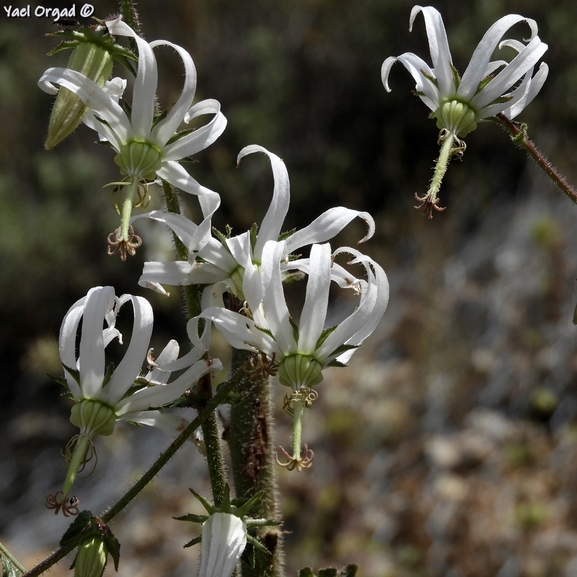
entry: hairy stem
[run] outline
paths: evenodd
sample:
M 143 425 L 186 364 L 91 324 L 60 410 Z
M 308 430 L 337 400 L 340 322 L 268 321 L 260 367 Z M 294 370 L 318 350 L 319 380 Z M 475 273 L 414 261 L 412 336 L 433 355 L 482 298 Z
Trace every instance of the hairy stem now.
M 202 429 L 207 455 L 207 462 L 215 506 L 221 505 L 225 496 L 226 476 L 217 421 L 215 412 L 203 422 Z M 201 313 L 201 287 L 197 285 L 183 286 L 183 296 L 189 318 L 193 318 Z M 174 188 L 170 183 L 163 181 L 163 188 L 167 210 L 180 215 L 180 208 L 177 194 Z M 208 375 L 200 380 L 197 386 L 197 391 L 202 403 L 207 403 L 212 397 L 212 385 Z M 188 260 L 188 249 L 175 234 L 174 236 L 175 248 L 179 260 Z
M 261 492 L 262 497 L 256 504 L 250 515 L 257 518 L 278 519 L 279 514 L 275 464 L 272 407 L 270 385 L 267 377 L 250 375 L 245 373 L 241 380 L 241 392 L 237 401 L 232 404 L 230 426 L 227 432 L 227 439 L 230 449 L 232 470 L 237 497 L 249 498 Z M 250 568 L 247 564 L 242 564 L 242 577 L 279 577 L 283 575 L 282 533 L 278 527 L 263 527 L 258 535 L 261 541 L 269 551 L 270 556 L 255 550 L 255 568 Z M 233 350 L 233 371 L 247 361 L 248 351 Z
M 577 204 L 577 192 L 573 186 L 571 186 L 567 180 L 540 151 L 527 135 L 527 127 L 524 125 L 518 125 L 501 113 L 495 117 L 497 123 L 505 129 L 509 134 L 513 142 L 519 147 L 525 150 L 529 155 L 559 189 L 569 197 L 573 202 Z

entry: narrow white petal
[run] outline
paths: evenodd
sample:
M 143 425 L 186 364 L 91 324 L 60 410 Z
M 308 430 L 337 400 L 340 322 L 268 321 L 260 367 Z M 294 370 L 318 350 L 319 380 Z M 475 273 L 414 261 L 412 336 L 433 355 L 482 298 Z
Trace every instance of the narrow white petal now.
M 440 93 L 443 96 L 452 94 L 455 89 L 453 74 L 451 67 L 452 60 L 445 28 L 441 15 L 434 7 L 427 7 L 415 6 L 412 10 L 410 18 L 410 28 L 411 30 L 417 13 L 421 11 L 424 17 L 428 41 L 433 65 L 434 75 L 437 80 Z
M 176 360 L 178 357 L 180 349 L 178 342 L 172 338 L 154 361 L 156 365 L 152 370 L 148 372 L 144 378 L 149 381 L 166 383 L 172 371 L 168 370 L 162 370 L 159 366 L 168 364 Z
M 150 261 L 144 264 L 143 271 L 138 283 L 141 287 L 149 287 L 152 282 L 153 288 L 157 283 L 172 286 L 187 286 L 195 284 L 211 284 L 225 279 L 229 276 L 223 270 L 209 263 L 197 262 L 190 264 L 185 261 L 157 262 Z
M 124 295 L 118 300 L 121 304 L 130 300 L 133 307 L 134 319 L 130 343 L 122 360 L 116 368 L 103 392 L 102 398 L 113 406 L 120 400 L 138 377 L 150 346 L 150 341 L 153 325 L 153 309 L 145 298 L 129 295 Z
M 218 512 L 211 515 L 202 527 L 202 538 L 201 561 L 199 577 L 230 577 L 235 568 L 247 542 L 247 533 L 245 524 L 240 518 L 230 514 Z
M 78 364 L 80 375 L 80 383 L 84 398 L 101 398 L 103 381 L 105 372 L 105 352 L 103 330 L 106 315 L 114 308 L 115 298 L 114 289 L 110 287 L 97 287 L 88 292 L 84 306 Z
M 331 248 L 329 244 L 314 244 L 311 249 L 310 258 L 310 272 L 307 282 L 305 300 L 300 319 L 298 346 L 298 352 L 304 354 L 314 354 L 318 340 L 324 328 L 327 313 L 331 275 L 330 271 L 332 262 Z
M 165 146 L 163 156 L 165 160 L 178 160 L 192 156 L 205 149 L 217 140 L 224 131 L 227 125 L 227 120 L 220 110 L 220 103 L 215 100 L 206 100 L 199 103 L 189 110 L 185 118 L 186 123 L 195 117 L 208 114 L 213 114 L 214 116 L 207 124 Z
M 151 140 L 163 148 L 166 143 L 176 132 L 184 118 L 193 101 L 196 89 L 196 70 L 192 59 L 189 53 L 181 47 L 168 41 L 159 40 L 150 43 L 150 47 L 154 48 L 158 46 L 170 46 L 178 53 L 182 60 L 184 66 L 185 74 L 183 89 L 179 98 L 168 114 L 152 131 Z
M 155 385 L 141 389 L 116 403 L 115 410 L 117 416 L 121 416 L 128 412 L 139 411 L 160 407 L 177 399 L 182 395 L 190 388 L 197 383 L 199 379 L 207 373 L 217 371 L 222 369 L 222 365 L 218 359 L 208 360 L 204 359 L 197 362 L 189 368 L 186 372 L 173 382 L 163 385 Z
M 205 218 L 198 226 L 192 237 L 190 245 L 188 247 L 190 253 L 196 253 L 208 243 L 211 237 L 212 216 L 220 204 L 220 197 L 217 193 L 202 186 L 186 172 L 186 170 L 175 161 L 163 162 L 161 169 L 157 171 L 157 176 L 169 182 L 179 189 L 192 194 L 198 195 L 202 210 Z
M 480 82 L 485 78 L 487 66 L 494 51 L 505 33 L 514 25 L 525 20 L 529 24 L 532 33 L 531 38 L 533 38 L 537 32 L 537 26 L 534 20 L 529 19 L 519 15 L 512 14 L 501 18 L 489 28 L 476 48 L 459 84 L 458 93 L 462 98 L 470 100 L 476 94 Z
M 191 422 L 175 413 L 170 413 L 150 410 L 140 411 L 128 412 L 122 415 L 121 420 L 154 427 L 171 437 L 176 438 Z
M 358 217 L 364 220 L 368 226 L 367 234 L 358 243 L 362 243 L 374 236 L 375 228 L 374 220 L 369 213 L 357 211 L 341 207 L 335 207 L 326 211 L 306 227 L 296 232 L 286 239 L 286 245 L 287 250 L 290 254 L 299 248 L 311 244 L 322 243 L 333 238 L 347 226 L 354 218 Z
M 265 245 L 263 251 L 261 267 L 262 288 L 263 294 L 263 305 L 269 329 L 272 333 L 284 355 L 297 352 L 297 345 L 291 324 L 289 320 L 290 315 L 285 298 L 282 282 L 280 263 L 286 253 L 285 242 L 268 241 Z
M 133 96 L 131 114 L 131 120 L 134 136 L 145 140 L 149 138 L 152 125 L 158 79 L 157 63 L 152 49 L 148 42 L 140 37 L 121 19 L 105 22 L 111 34 L 134 38 L 138 48 L 138 68 L 133 90 Z
M 539 37 L 535 37 L 515 58 L 472 99 L 472 104 L 479 109 L 487 105 L 504 94 L 526 73 L 534 66 L 547 50 L 548 46 L 544 43 L 540 41 Z
M 521 98 L 516 103 L 505 110 L 504 113 L 508 118 L 513 119 L 534 99 L 541 89 L 548 75 L 549 69 L 548 65 L 542 62 L 537 72 L 529 82 Z
M 290 186 L 288 172 L 284 163 L 279 157 L 260 146 L 256 145 L 251 145 L 242 149 L 237 158 L 237 166 L 246 155 L 258 152 L 266 154 L 270 161 L 274 179 L 273 198 L 265 216 L 259 228 L 257 240 L 254 249 L 254 256 L 256 260 L 260 261 L 265 243 L 270 240 L 278 240 L 289 206 L 290 200 Z

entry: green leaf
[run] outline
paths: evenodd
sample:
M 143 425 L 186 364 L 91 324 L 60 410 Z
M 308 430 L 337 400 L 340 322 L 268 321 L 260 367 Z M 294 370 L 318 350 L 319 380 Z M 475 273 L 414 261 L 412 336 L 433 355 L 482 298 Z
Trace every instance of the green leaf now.
M 355 577 L 359 568 L 358 565 L 354 564 L 350 564 L 343 568 L 340 573 L 341 577 Z
M 327 568 L 325 569 L 320 569 L 318 573 L 318 577 L 337 577 L 337 570 L 333 568 Z
M 311 569 L 312 568 L 306 567 L 299 571 L 299 573 L 298 577 L 314 577 L 314 575 Z
M 111 531 L 108 526 L 105 527 L 106 533 L 104 541 L 107 551 L 113 559 L 114 565 L 116 572 L 118 572 L 118 567 L 120 555 L 120 543 Z
M 187 514 L 182 516 L 176 517 L 172 517 L 176 520 L 187 521 L 195 523 L 199 523 L 201 524 L 205 522 L 208 518 L 208 516 L 206 515 Z
M 86 510 L 79 513 L 78 515 L 68 528 L 62 537 L 59 543 L 60 547 L 65 547 L 80 536 L 85 531 L 91 526 L 93 517 L 90 511 Z

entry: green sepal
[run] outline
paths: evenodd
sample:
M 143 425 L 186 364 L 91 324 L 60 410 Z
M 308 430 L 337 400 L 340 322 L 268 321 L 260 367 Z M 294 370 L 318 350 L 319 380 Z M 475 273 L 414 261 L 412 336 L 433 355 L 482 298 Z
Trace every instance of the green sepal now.
M 349 345 L 343 344 L 337 348 L 333 351 L 332 355 L 339 356 L 345 352 L 356 349 L 360 345 Z M 338 365 L 332 365 L 329 363 L 330 364 L 326 366 L 340 366 Z
M 268 555 L 270 555 L 270 551 L 260 543 L 257 539 L 249 534 L 247 534 L 247 543 L 250 543 L 253 547 L 253 548 L 258 550 L 262 553 Z M 254 556 L 254 551 L 253 554 Z
M 334 568 L 327 568 L 325 569 L 320 569 L 318 573 L 318 577 L 337 577 L 337 570 Z
M 254 248 L 256 244 L 257 239 L 258 227 L 256 223 L 254 223 L 250 229 L 249 233 L 250 241 L 250 245 L 254 252 Z
M 290 325 L 293 331 L 293 336 L 294 340 L 298 343 L 299 339 L 299 328 L 297 324 L 292 318 L 289 314 L 288 320 Z
M 196 538 L 195 538 L 188 542 L 183 546 L 183 548 L 187 548 L 195 545 L 201 542 L 201 538 L 200 536 Z
M 290 230 L 280 234 L 279 238 L 278 236 L 278 241 L 280 242 L 287 239 L 288 238 L 294 234 L 296 230 L 296 228 L 294 228 Z
M 338 325 L 334 325 L 334 326 L 324 329 L 318 339 L 314 350 L 318 350 L 319 348 L 333 331 L 337 328 Z
M 86 511 L 81 511 L 65 532 L 59 543 L 60 547 L 65 547 L 78 538 L 91 526 L 93 517 L 91 511 L 85 510 Z
M 175 517 L 172 518 L 176 520 L 177 520 L 190 522 L 202 524 L 203 523 L 208 519 L 208 516 L 206 515 L 186 514 L 186 515 Z
M 298 577 L 314 577 L 314 575 L 310 567 L 305 567 L 299 571 Z
M 68 386 L 65 378 L 56 376 L 49 373 L 46 373 L 46 374 L 49 378 L 53 380 L 59 384 L 62 385 L 68 389 Z
M 62 365 L 66 372 L 70 374 L 75 381 L 79 384 L 80 384 L 80 375 L 79 370 L 75 369 L 73 369 L 63 364 Z
M 108 526 L 105 526 L 105 533 L 104 542 L 108 553 L 113 558 L 114 566 L 117 573 L 118 569 L 120 554 L 120 543 L 111 531 Z

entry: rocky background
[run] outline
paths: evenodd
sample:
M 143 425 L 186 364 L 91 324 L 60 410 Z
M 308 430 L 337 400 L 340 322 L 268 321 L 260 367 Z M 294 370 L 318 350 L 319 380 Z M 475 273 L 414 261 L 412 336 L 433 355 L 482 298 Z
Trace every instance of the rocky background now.
M 230 123 L 224 135 L 189 168 L 197 179 L 222 194 L 223 206 L 215 225 L 230 223 L 239 231 L 260 220 L 272 192 L 272 180 L 266 159 L 246 159 L 237 171 L 235 156 L 244 145 L 258 143 L 283 157 L 291 176 L 292 206 L 286 228 L 305 225 L 327 207 L 341 204 L 373 213 L 378 235 L 362 248 L 384 266 L 391 284 L 391 304 L 379 329 L 345 369 L 330 369 L 319 389 L 320 397 L 305 422 L 305 439 L 317 454 L 313 468 L 299 474 L 279 471 L 286 531 L 287 575 L 301 568 L 358 563 L 364 577 L 526 577 L 577 576 L 577 329 L 572 321 L 577 298 L 577 208 L 542 176 L 496 127 L 487 122 L 468 137 L 464 161 L 451 164 L 441 195 L 447 210 L 430 221 L 413 209 L 415 191 L 424 192 L 437 154 L 437 130 L 424 105 L 409 93 L 415 85 L 401 65 L 391 75 L 392 94 L 385 93 L 378 74 L 384 58 L 410 50 L 429 60 L 422 20 L 409 35 L 407 24 L 412 3 L 404 0 L 275 0 L 170 2 L 159 19 L 157 3 L 140 2 L 146 39 L 166 38 L 186 47 L 194 57 L 199 77 L 198 98 L 218 98 Z M 147 248 L 125 263 L 105 255 L 105 236 L 118 225 L 103 186 L 117 178 L 110 151 L 94 146 L 95 135 L 83 127 L 50 154 L 41 149 L 52 99 L 35 87 L 45 67 L 65 64 L 66 56 L 45 57 L 56 42 L 43 35 L 56 27 L 46 18 L 12 19 L 0 14 L 0 293 L 0 361 L 4 377 L 0 393 L 0 539 L 28 568 L 54 548 L 69 522 L 43 509 L 44 497 L 60 485 L 65 474 L 59 452 L 75 431 L 68 421 L 69 406 L 46 373 L 58 374 L 57 333 L 66 309 L 92 286 L 102 283 L 149 298 L 155 307 L 157 348 L 173 336 L 184 342 L 178 290 L 167 300 L 135 285 L 144 260 L 169 247 L 169 236 L 158 228 L 141 229 Z M 445 20 L 456 66 L 462 71 L 485 29 L 501 15 L 516 12 L 537 19 L 541 38 L 549 44 L 550 77 L 540 96 L 521 116 L 542 149 L 574 183 L 577 118 L 577 49 L 573 41 L 577 17 L 571 0 L 561 0 L 553 7 L 536 1 L 494 0 L 472 3 L 448 0 L 435 3 Z M 201 510 L 187 488 L 208 494 L 202 457 L 191 443 L 176 456 L 140 499 L 117 518 L 112 528 L 123 545 L 119 575 L 179 577 L 196 573 L 197 548 L 181 549 L 198 530 L 171 517 Z M 120 427 L 113 437 L 98 440 L 98 467 L 92 476 L 76 484 L 83 506 L 96 514 L 121 495 L 169 443 L 159 432 Z M 181 72 L 177 58 L 160 52 L 161 102 L 170 105 L 178 95 Z M 278 394 L 278 443 L 287 445 L 291 428 Z M 338 239 L 352 245 L 363 231 L 359 224 Z M 116 10 L 114 1 L 94 5 L 100 18 Z M 53 576 L 68 575 L 69 558 L 52 570 Z

